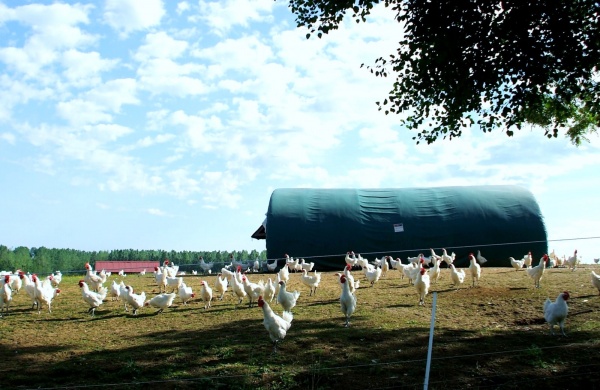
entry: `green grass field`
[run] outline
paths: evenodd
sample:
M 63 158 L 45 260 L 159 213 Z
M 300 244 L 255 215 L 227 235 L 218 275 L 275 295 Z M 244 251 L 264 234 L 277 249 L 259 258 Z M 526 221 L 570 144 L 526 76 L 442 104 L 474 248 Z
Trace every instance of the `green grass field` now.
M 172 389 L 203 388 L 243 389 L 356 389 L 423 388 L 425 374 L 433 292 L 437 293 L 437 309 L 429 385 L 431 389 L 486 388 L 516 389 L 526 387 L 553 389 L 599 388 L 600 296 L 590 281 L 590 269 L 600 270 L 600 265 L 582 265 L 574 273 L 566 269 L 548 269 L 538 290 L 523 269 L 517 272 L 511 268 L 483 268 L 480 285 L 472 289 L 469 275 L 458 291 L 450 286 L 449 269 L 443 268 L 441 280 L 431 288 L 424 307 L 419 306 L 415 289 L 393 269 L 371 288 L 359 271 L 352 272 L 362 283 L 357 293 L 358 305 L 349 328 L 344 327 L 339 302 L 340 290 L 333 272 L 323 273 L 321 285 L 314 296 L 308 296 L 308 288 L 300 283 L 300 274 L 291 274 L 288 289 L 301 291 L 291 328 L 275 355 L 267 333 L 262 324 L 262 311 L 259 307 L 248 308 L 247 300 L 236 308 L 236 300 L 229 290 L 223 301 L 215 301 L 208 311 L 197 297 L 184 307 L 178 297 L 172 307 L 157 315 L 154 308 L 142 308 L 137 316 L 125 312 L 120 301 L 106 300 L 91 318 L 77 283 L 84 275 L 64 276 L 60 286 L 62 292 L 54 301 L 52 314 L 44 307 L 41 313 L 31 309 L 31 301 L 24 290 L 15 295 L 8 314 L 0 319 L 0 388 L 149 388 Z M 564 290 L 570 291 L 570 312 L 566 325 L 567 337 L 551 336 L 542 316 L 542 304 L 548 296 L 553 300 Z M 145 291 L 150 298 L 158 292 L 153 274 L 142 276 L 131 274 L 122 279 L 138 292 Z M 199 293 L 201 279 L 214 286 L 215 276 L 184 276 L 185 282 Z M 275 274 L 249 274 L 250 281 L 266 280 Z M 282 308 L 273 301 L 272 308 L 280 314 Z M 113 274 L 105 286 L 120 278 Z

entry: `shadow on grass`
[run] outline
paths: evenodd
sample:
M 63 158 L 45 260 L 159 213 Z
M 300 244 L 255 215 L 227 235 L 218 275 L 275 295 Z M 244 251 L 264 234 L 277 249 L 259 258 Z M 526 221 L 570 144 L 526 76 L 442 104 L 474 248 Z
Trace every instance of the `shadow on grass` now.
M 92 351 L 68 357 L 69 346 L 53 344 L 51 338 L 35 348 L 18 348 L 0 345 L 0 356 L 12 358 L 10 366 L 5 363 L 2 367 L 4 388 L 28 387 L 67 387 L 85 386 L 95 383 L 113 384 L 110 388 L 129 387 L 144 381 L 144 388 L 196 388 L 210 385 L 217 388 L 333 388 L 356 389 L 385 387 L 400 388 L 422 388 L 426 361 L 429 327 L 407 327 L 402 324 L 402 315 L 398 312 L 397 325 L 389 329 L 373 329 L 362 326 L 364 318 L 360 315 L 352 316 L 350 328 L 344 328 L 342 316 L 325 320 L 296 319 L 275 355 L 261 319 L 232 321 L 199 331 L 159 331 L 131 337 L 138 339 L 135 344 L 124 348 L 110 348 L 97 339 Z M 598 338 L 598 332 L 573 331 L 568 341 L 575 344 L 569 346 L 564 338 L 549 337 L 543 320 L 529 321 L 527 325 L 543 325 L 543 331 L 491 330 L 469 331 L 462 329 L 437 329 L 435 333 L 431 378 L 434 388 L 489 387 L 518 388 L 525 385 L 546 386 L 548 375 L 553 378 L 550 388 L 575 388 L 599 379 L 598 371 L 584 378 L 577 375 L 577 367 L 582 366 L 596 353 L 597 343 L 585 343 Z M 59 350 L 68 354 L 62 361 L 39 359 Z M 155 312 L 138 314 L 137 318 L 158 317 L 168 321 L 170 313 L 166 311 L 157 316 Z M 79 318 L 83 322 L 106 321 L 115 316 L 98 314 L 93 318 Z

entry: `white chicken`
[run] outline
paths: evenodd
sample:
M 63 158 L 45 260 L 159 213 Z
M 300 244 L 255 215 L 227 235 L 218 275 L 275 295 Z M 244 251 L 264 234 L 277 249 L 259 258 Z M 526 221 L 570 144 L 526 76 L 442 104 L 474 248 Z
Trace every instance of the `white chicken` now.
M 121 292 L 121 288 L 120 284 L 115 281 L 114 279 L 111 285 L 109 296 L 110 295 L 112 301 L 119 301 Z
M 155 267 L 154 270 L 155 281 L 159 288 L 159 292 L 166 292 L 167 282 L 167 274 L 159 267 Z
M 300 292 L 296 290 L 292 292 L 288 292 L 286 289 L 286 282 L 282 280 L 279 283 L 280 287 L 279 292 L 277 296 L 278 303 L 282 306 L 284 311 L 291 312 L 292 308 L 294 308 L 300 295 Z
M 242 283 L 238 280 L 237 275 L 237 273 L 231 275 L 229 281 L 231 285 L 234 294 L 239 300 L 237 304 L 241 304 L 243 300 L 246 296 L 247 294 Z
M 393 259 L 390 255 L 389 259 L 391 268 L 397 270 L 401 270 L 402 263 L 400 258 Z
M 32 309 L 36 307 L 37 303 L 36 297 L 35 294 L 35 285 L 29 276 L 22 272 L 21 273 L 20 271 L 19 276 L 22 281 L 24 290 L 25 290 L 27 294 L 30 298 L 32 302 Z
M 310 272 L 313 270 L 314 266 L 314 262 L 307 263 L 303 257 L 300 262 L 300 266 L 302 270 L 307 270 L 305 271 Z
M 38 314 L 40 314 L 44 303 L 48 308 L 49 313 L 52 313 L 52 307 L 51 309 L 53 299 L 59 295 L 61 291 L 57 288 L 54 288 L 52 284 L 52 279 L 45 279 L 42 283 L 36 276 L 34 280 L 35 288 L 35 292 L 38 309 Z
M 211 302 L 213 297 L 213 293 L 212 289 L 206 281 L 201 281 L 200 285 L 201 283 L 200 295 L 205 305 L 204 306 L 205 310 L 206 310 L 211 307 Z
M 465 277 L 465 271 L 462 269 L 456 269 L 453 263 L 449 265 L 450 270 L 451 278 L 453 282 L 453 286 L 457 288 L 457 290 L 464 281 Z
M 509 257 L 510 263 L 513 268 L 515 268 L 516 271 L 518 271 L 523 268 L 524 262 L 523 260 L 517 260 L 512 257 Z
M 143 307 L 146 300 L 146 294 L 144 290 L 140 295 L 135 293 L 132 286 L 128 285 L 124 287 L 126 292 L 123 296 L 124 300 L 132 307 L 134 316 L 137 315 L 137 311 L 142 307 Z M 127 307 L 126 310 L 127 312 Z
M 598 289 L 599 295 L 600 293 L 600 275 L 597 274 L 593 271 L 591 271 L 591 280 L 592 286 Z
M 219 300 L 223 300 L 223 299 L 228 287 L 228 283 L 227 279 L 222 273 L 218 273 L 216 278 L 215 281 L 214 290 L 215 294 L 220 294 L 218 298 Z
M 18 293 L 21 289 L 23 285 L 22 279 L 20 278 L 19 274 L 20 270 L 17 270 L 16 273 L 9 275 L 9 284 L 13 295 Z
M 368 282 L 370 282 L 371 286 L 372 287 L 373 287 L 375 283 L 379 280 L 382 274 L 382 268 L 378 267 L 376 267 L 372 270 L 365 269 L 365 276 Z
M 356 265 L 361 267 L 362 270 L 367 269 L 371 269 L 374 267 L 370 264 L 369 264 L 367 259 L 362 257 L 360 253 L 359 255 L 358 253 L 356 261 Z
M 183 278 L 179 276 L 173 277 L 168 277 L 168 275 L 165 279 L 167 287 L 171 288 L 171 292 L 173 293 L 178 292 L 178 291 L 180 287 L 183 282 Z
M 200 257 L 200 266 L 203 271 L 204 274 L 209 273 L 210 270 L 211 272 L 214 265 L 214 263 L 213 262 L 207 263 L 204 261 L 203 257 Z
M 347 279 L 345 275 L 341 275 L 339 280 L 342 286 L 342 290 L 340 298 L 341 311 L 345 318 L 345 327 L 349 327 L 350 323 L 350 319 L 351 315 L 355 312 L 357 306 L 357 302 L 355 294 L 350 292 L 350 287 Z
M 477 251 L 477 255 L 476 257 L 477 261 L 481 264 L 485 264 L 487 261 L 487 259 L 481 255 L 481 254 L 480 250 Z
M 446 263 L 448 267 L 452 264 L 455 259 L 455 255 L 456 256 L 454 252 L 453 251 L 451 255 L 448 255 L 446 250 L 444 247 L 442 250 L 442 257 L 441 255 L 442 260 Z
M 429 276 L 430 281 L 435 284 L 439 278 L 441 274 L 440 264 L 442 260 L 441 261 L 441 256 L 439 259 L 435 259 L 433 263 L 433 266 L 428 270 Z
M 261 280 L 257 283 L 250 282 L 245 274 L 242 278 L 242 284 L 245 291 L 249 299 L 249 307 L 253 307 L 253 303 L 257 301 L 259 296 L 264 296 L 265 283 Z
M 356 279 L 355 281 L 355 279 L 351 273 L 351 269 L 352 267 L 348 265 L 347 264 L 343 272 L 343 273 L 348 281 L 349 289 L 350 287 L 350 292 L 353 293 L 358 289 L 360 284 L 360 280 Z
M 529 268 L 526 269 L 527 274 L 534 280 L 534 284 L 535 288 L 540 288 L 540 282 L 542 278 L 545 271 L 546 265 L 548 258 L 547 254 L 544 254 L 544 255 L 540 261 L 537 266 Z
M 92 317 L 95 316 L 95 310 L 101 305 L 106 297 L 108 291 L 105 287 L 99 286 L 99 292 L 91 291 L 85 280 L 80 280 L 79 283 L 82 293 L 83 300 L 90 306 L 88 312 Z
M 1 284 L 0 289 L 0 316 L 1 318 L 4 311 L 7 316 L 8 314 L 9 307 L 12 300 L 12 291 L 10 287 L 10 275 L 5 275 L 4 279 Z
M 430 285 L 430 278 L 427 272 L 424 268 L 420 268 L 420 270 L 415 280 L 414 284 L 418 294 L 419 298 L 419 305 L 424 305 L 424 301 L 425 297 L 428 293 Z
M 384 256 L 382 259 L 381 265 L 382 271 L 382 277 L 386 275 L 387 271 L 388 273 L 390 269 L 390 265 L 388 261 L 388 256 Z
M 263 299 L 268 302 L 272 302 L 276 294 L 277 289 L 274 282 L 273 282 L 272 278 L 268 278 L 268 280 L 265 286 Z
M 262 296 L 259 296 L 258 301 L 258 306 L 262 308 L 263 314 L 263 325 L 268 332 L 270 338 L 273 343 L 273 352 L 276 353 L 278 343 L 282 341 L 290 328 L 293 317 L 292 313 L 288 311 L 283 311 L 282 316 L 279 316 L 273 312 L 268 303 L 264 300 Z
M 88 286 L 89 290 L 98 292 L 102 286 L 106 281 L 107 277 L 106 273 L 102 273 L 98 275 L 93 271 L 88 261 L 85 264 L 86 274 L 84 277 L 84 281 Z
M 554 335 L 554 325 L 558 325 L 563 335 L 563 336 L 567 337 L 564 331 L 564 324 L 568 314 L 568 306 L 566 301 L 570 298 L 569 292 L 565 291 L 560 293 L 554 302 L 547 298 L 543 306 L 544 318 L 550 327 L 551 334 Z
M 289 281 L 289 274 L 290 270 L 288 264 L 286 263 L 279 271 L 280 280 L 285 282 Z
M 158 295 L 157 295 L 152 298 L 144 303 L 144 306 L 151 306 L 160 309 L 154 314 L 159 314 L 163 312 L 167 308 L 173 304 L 174 300 L 178 295 L 174 293 L 163 293 Z
M 316 293 L 316 289 L 317 289 L 321 280 L 321 273 L 317 273 L 316 269 L 313 275 L 308 275 L 307 269 L 303 269 L 303 273 L 301 276 L 301 282 L 308 287 L 309 287 L 310 291 L 309 296 L 311 296 Z
M 571 271 L 575 271 L 576 268 L 579 263 L 579 259 L 577 253 L 579 251 L 575 250 L 573 256 L 570 256 L 565 262 L 567 266 Z
M 273 263 L 266 262 L 267 270 L 270 272 L 275 272 L 278 263 L 276 259 L 272 262 Z
M 472 287 L 475 287 L 476 282 L 478 283 L 481 276 L 481 268 L 479 264 L 478 265 L 477 260 L 475 257 L 471 252 L 469 255 L 470 264 L 469 268 L 470 274 L 472 278 Z
M 357 260 L 354 252 L 353 251 L 351 252 L 347 252 L 345 259 L 346 264 L 351 266 L 351 268 L 357 265 Z
M 408 282 L 410 286 L 413 282 L 415 276 L 416 276 L 415 272 L 419 269 L 417 263 L 410 262 L 407 264 L 403 264 L 401 265 L 402 269 L 402 278 L 403 280 L 406 275 Z
M 195 297 L 195 294 L 191 286 L 187 286 L 185 282 L 180 285 L 180 287 L 178 293 L 178 295 L 184 305 L 188 305 L 187 304 L 191 299 Z
M 51 281 L 53 287 L 58 287 L 62 280 L 62 275 L 61 271 L 56 271 L 55 273 L 51 275 L 52 277 Z
M 531 251 L 530 250 L 523 258 L 524 266 L 528 268 L 531 268 L 533 259 Z

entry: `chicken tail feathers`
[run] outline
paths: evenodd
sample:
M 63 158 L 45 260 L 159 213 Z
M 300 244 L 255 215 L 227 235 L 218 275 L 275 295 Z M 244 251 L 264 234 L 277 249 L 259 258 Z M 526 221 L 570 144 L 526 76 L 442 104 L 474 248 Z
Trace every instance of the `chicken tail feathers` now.
M 282 317 L 286 322 L 291 323 L 293 319 L 293 314 L 291 312 L 287 311 L 283 311 L 282 316 Z

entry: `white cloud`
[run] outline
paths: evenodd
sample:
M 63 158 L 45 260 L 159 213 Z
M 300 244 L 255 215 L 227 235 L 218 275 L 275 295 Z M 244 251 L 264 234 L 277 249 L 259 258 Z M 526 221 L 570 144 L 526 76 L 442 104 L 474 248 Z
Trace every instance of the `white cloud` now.
M 166 216 L 167 214 L 167 213 L 159 209 L 155 208 L 151 208 L 146 210 L 148 214 L 158 216 Z
M 180 15 L 185 12 L 190 10 L 191 8 L 190 3 L 186 1 L 182 1 L 178 3 L 176 9 L 177 14 Z
M 188 47 L 188 41 L 177 40 L 169 36 L 166 32 L 160 31 L 161 32 L 147 34 L 146 36 L 144 45 L 140 46 L 134 56 L 135 59 L 139 61 L 144 61 L 153 58 L 175 59 L 181 56 Z
M 202 73 L 204 66 L 193 64 L 178 64 L 170 59 L 162 58 L 155 58 L 144 63 L 138 68 L 137 73 L 139 77 L 140 88 L 147 90 L 153 95 L 170 95 L 182 98 L 184 97 L 204 94 L 209 91 L 209 87 L 201 80 L 195 77 Z
M 4 133 L 0 133 L 0 140 L 2 140 L 12 145 L 14 145 L 16 141 L 16 137 L 13 133 L 3 132 Z
M 73 5 L 55 3 L 50 5 L 30 4 L 6 10 L 5 21 L 13 20 L 21 23 L 31 28 L 33 32 L 27 38 L 22 47 L 11 46 L 0 48 L 0 60 L 9 66 L 15 72 L 31 77 L 44 77 L 43 69 L 60 58 L 59 51 L 92 44 L 97 41 L 97 37 L 81 30 L 77 25 L 89 23 L 88 13 L 92 10 L 94 6 L 77 4 Z
M 159 25 L 163 16 L 165 15 L 164 5 L 162 0 L 106 0 L 104 11 L 104 21 L 110 26 L 124 36 L 126 36 L 134 31 L 144 30 Z
M 272 20 L 272 16 L 274 8 L 282 5 L 277 2 L 270 0 L 239 0 L 209 1 L 199 0 L 199 14 L 197 18 L 193 18 L 192 21 L 201 21 L 210 27 L 215 34 L 222 35 L 228 32 L 235 27 L 248 27 L 250 22 L 260 22 Z
M 75 49 L 71 49 L 63 52 L 61 61 L 64 68 L 63 77 L 73 86 L 78 88 L 87 87 L 98 85 L 102 82 L 102 73 L 109 71 L 118 64 L 119 60 L 102 59 L 99 52 L 82 52 Z

